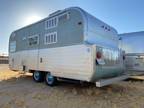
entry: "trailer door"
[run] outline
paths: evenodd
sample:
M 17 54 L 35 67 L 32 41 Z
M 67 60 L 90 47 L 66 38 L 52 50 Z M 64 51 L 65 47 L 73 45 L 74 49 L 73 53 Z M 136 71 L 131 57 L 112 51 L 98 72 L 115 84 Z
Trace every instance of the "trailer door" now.
M 38 70 L 38 58 L 39 44 L 39 35 L 32 35 L 34 36 L 29 36 L 28 39 L 28 43 L 29 49 L 27 51 L 27 56 L 28 54 L 27 58 L 28 68 L 30 70 Z

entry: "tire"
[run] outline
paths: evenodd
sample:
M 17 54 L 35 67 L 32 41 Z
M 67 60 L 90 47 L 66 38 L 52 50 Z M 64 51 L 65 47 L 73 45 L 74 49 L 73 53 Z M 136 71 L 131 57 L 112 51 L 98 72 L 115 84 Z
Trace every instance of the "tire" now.
M 39 71 L 34 71 L 33 74 L 33 80 L 36 82 L 40 82 L 44 81 L 44 73 L 43 73 Z
M 57 84 L 57 78 L 53 76 L 49 73 L 46 73 L 45 77 L 45 81 L 48 86 L 53 86 Z

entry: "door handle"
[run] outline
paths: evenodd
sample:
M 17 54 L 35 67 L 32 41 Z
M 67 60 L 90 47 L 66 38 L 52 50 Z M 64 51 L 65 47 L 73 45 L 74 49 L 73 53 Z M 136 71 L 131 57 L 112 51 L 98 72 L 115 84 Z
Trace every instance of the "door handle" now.
M 43 61 L 42 57 L 41 59 L 40 57 L 40 63 L 44 62 Z

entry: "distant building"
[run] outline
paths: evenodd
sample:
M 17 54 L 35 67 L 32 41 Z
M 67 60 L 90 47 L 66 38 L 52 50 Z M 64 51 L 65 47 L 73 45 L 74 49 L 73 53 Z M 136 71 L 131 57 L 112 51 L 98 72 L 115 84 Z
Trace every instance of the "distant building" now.
M 0 64 L 8 64 L 8 56 L 4 56 L 0 55 Z

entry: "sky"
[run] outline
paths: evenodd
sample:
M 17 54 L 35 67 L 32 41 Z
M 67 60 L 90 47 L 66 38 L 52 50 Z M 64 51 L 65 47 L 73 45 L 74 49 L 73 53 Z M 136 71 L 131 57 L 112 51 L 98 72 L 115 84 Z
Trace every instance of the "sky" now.
M 88 12 L 89 13 L 113 27 L 119 32 L 117 33 L 125 33 L 139 31 L 144 31 L 144 0 L 0 0 L 0 53 L 8 53 L 8 43 L 10 34 L 15 30 L 25 26 L 31 23 L 33 23 L 37 21 L 46 17 L 53 12 L 64 9 L 70 7 L 76 6 L 81 8 Z

